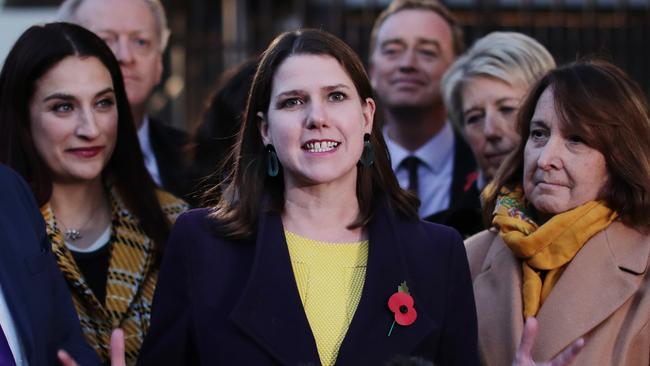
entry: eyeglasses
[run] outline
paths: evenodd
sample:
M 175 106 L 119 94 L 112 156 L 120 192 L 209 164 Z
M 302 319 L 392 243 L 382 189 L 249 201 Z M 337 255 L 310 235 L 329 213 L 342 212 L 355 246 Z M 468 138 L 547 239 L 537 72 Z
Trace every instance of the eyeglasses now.
M 157 49 L 157 43 L 153 37 L 149 37 L 145 35 L 137 34 L 132 35 L 112 33 L 99 34 L 116 56 L 120 54 L 121 47 L 128 47 L 129 51 L 138 56 L 147 56 Z

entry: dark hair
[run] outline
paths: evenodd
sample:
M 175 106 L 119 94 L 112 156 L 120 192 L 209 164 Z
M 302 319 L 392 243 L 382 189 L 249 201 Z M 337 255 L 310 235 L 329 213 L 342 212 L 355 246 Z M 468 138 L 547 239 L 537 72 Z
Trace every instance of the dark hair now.
M 328 55 L 336 59 L 350 77 L 362 101 L 372 97 L 372 89 L 363 65 L 352 49 L 337 37 L 320 30 L 306 29 L 283 33 L 274 40 L 264 52 L 254 78 L 237 144 L 230 158 L 233 168 L 230 176 L 224 184 L 223 193 L 212 215 L 221 223 L 219 230 L 225 236 L 235 238 L 245 238 L 253 234 L 259 212 L 262 207 L 265 195 L 269 198 L 269 208 L 281 212 L 284 207 L 284 183 L 281 171 L 276 178 L 266 176 L 265 149 L 258 126 L 259 118 L 256 113 L 269 109 L 273 76 L 280 65 L 290 56 L 303 54 L 318 55 Z M 374 163 L 367 168 L 358 163 L 357 196 L 359 204 L 359 218 L 349 226 L 353 228 L 365 226 L 371 219 L 374 207 L 374 201 L 381 198 L 390 207 L 406 218 L 417 219 L 417 198 L 401 189 L 392 171 L 387 148 L 379 124 L 373 124 L 370 140 L 375 152 Z
M 191 140 L 187 147 L 191 161 L 189 169 L 192 182 L 194 186 L 192 196 L 201 196 L 202 204 L 213 205 L 218 197 L 217 185 L 226 177 L 231 168 L 227 163 L 227 157 L 234 147 L 251 85 L 260 59 L 256 57 L 247 60 L 236 67 L 223 73 L 217 82 L 215 90 L 209 98 L 209 102 L 199 124 L 192 133 Z
M 647 102 L 641 88 L 619 68 L 605 61 L 595 59 L 579 61 L 551 71 L 535 84 L 523 103 L 518 115 L 517 128 L 522 140 L 518 147 L 511 153 L 498 170 L 491 186 L 485 193 L 486 201 L 484 208 L 485 218 L 490 220 L 500 188 L 522 185 L 525 143 L 530 133 L 530 122 L 534 114 L 538 100 L 544 91 L 550 88 L 553 92 L 555 107 L 561 122 L 563 132 L 581 136 L 587 144 L 603 154 L 610 177 L 600 196 L 608 206 L 619 214 L 621 221 L 627 225 L 644 230 L 650 227 L 650 196 L 648 192 L 650 184 L 650 119 Z
M 157 198 L 155 185 L 145 167 L 126 94 L 119 65 L 112 52 L 102 40 L 91 32 L 79 26 L 67 23 L 52 23 L 31 27 L 20 36 L 7 57 L 0 75 L 0 156 L 0 162 L 9 165 L 20 173 L 30 185 L 40 206 L 51 200 L 52 183 L 49 169 L 38 153 L 32 140 L 29 105 L 35 91 L 37 81 L 66 57 L 95 57 L 104 65 L 111 75 L 115 93 L 118 116 L 117 139 L 114 151 L 103 172 L 103 178 L 115 186 L 125 204 L 138 220 L 142 229 L 155 242 L 156 250 L 160 253 L 168 235 L 170 226 Z
M 463 31 L 458 21 L 444 4 L 437 0 L 393 0 L 389 6 L 383 11 L 380 14 L 375 21 L 371 33 L 369 55 L 372 55 L 376 47 L 377 35 L 384 22 L 391 16 L 403 10 L 416 10 L 431 11 L 442 17 L 447 23 L 451 29 L 452 41 L 452 49 L 455 55 L 457 56 L 463 53 L 465 49 Z

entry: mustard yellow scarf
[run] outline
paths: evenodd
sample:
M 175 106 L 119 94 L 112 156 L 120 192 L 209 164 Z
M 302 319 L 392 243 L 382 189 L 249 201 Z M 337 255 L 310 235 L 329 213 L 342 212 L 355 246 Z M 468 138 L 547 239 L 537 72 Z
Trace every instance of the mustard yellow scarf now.
M 617 213 L 608 208 L 603 202 L 590 201 L 571 210 L 556 215 L 541 226 L 537 225 L 526 211 L 526 206 L 523 191 L 520 187 L 511 191 L 502 187 L 497 199 L 492 223 L 497 227 L 505 243 L 518 258 L 522 259 L 523 275 L 523 287 L 524 317 L 535 316 L 568 264 L 591 237 L 604 229 L 617 217 Z M 545 276 L 542 280 L 542 271 L 547 271 Z

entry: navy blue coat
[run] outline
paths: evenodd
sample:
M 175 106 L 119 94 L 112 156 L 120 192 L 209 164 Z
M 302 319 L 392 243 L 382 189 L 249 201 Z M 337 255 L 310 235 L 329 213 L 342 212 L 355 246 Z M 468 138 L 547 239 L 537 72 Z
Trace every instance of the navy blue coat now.
M 261 214 L 255 240 L 237 242 L 223 239 L 214 233 L 214 221 L 208 218 L 208 209 L 198 209 L 181 215 L 173 228 L 163 261 L 153 305 L 151 326 L 140 354 L 139 365 L 320 365 L 317 348 L 301 303 L 291 264 L 280 216 L 275 213 Z M 381 365 L 399 355 L 416 355 L 435 361 L 437 365 L 478 365 L 477 344 L 477 323 L 470 275 L 463 243 L 458 233 L 452 229 L 436 224 L 401 220 L 385 208 L 376 211 L 368 227 L 370 245 L 365 284 L 358 307 L 340 349 L 337 360 L 338 365 Z M 412 325 L 405 327 L 396 325 L 389 338 L 388 333 L 394 318 L 386 303 L 402 281 L 407 281 L 419 316 Z
M 70 293 L 58 268 L 45 231 L 45 224 L 30 189 L 17 173 L 0 164 L 0 236 L 0 283 L 14 323 L 23 346 L 29 365 L 58 365 L 56 354 L 59 349 L 64 349 L 75 358 L 80 365 L 98 365 L 99 361 L 94 351 L 86 344 L 81 332 L 79 321 L 72 304 Z

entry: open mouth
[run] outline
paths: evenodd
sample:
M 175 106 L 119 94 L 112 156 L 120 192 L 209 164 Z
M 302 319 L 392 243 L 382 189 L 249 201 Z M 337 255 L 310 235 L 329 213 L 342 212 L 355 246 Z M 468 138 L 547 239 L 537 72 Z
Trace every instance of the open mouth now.
M 315 153 L 324 152 L 328 152 L 336 149 L 340 144 L 339 142 L 330 140 L 311 140 L 302 145 L 302 149 L 311 152 Z

